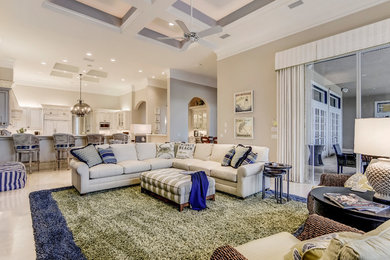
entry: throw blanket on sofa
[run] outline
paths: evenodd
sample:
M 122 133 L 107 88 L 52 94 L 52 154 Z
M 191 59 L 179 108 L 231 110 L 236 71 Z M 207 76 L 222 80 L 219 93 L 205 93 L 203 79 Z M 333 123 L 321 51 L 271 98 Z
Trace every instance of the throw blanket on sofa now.
M 204 171 L 199 171 L 192 174 L 191 175 L 192 186 L 189 198 L 189 202 L 191 206 L 192 209 L 197 210 L 201 210 L 206 208 L 206 198 L 209 185 L 209 182 L 206 175 Z

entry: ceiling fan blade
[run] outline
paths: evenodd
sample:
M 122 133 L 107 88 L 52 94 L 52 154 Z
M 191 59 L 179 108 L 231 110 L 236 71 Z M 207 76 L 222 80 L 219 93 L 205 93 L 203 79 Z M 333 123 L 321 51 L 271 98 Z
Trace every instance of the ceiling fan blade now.
M 186 41 L 183 45 L 181 49 L 182 51 L 183 49 L 183 51 L 188 49 L 188 48 L 191 44 L 193 42 L 189 41 Z
M 198 35 L 198 36 L 202 38 L 203 37 L 204 37 L 215 34 L 222 32 L 223 30 L 221 26 L 217 25 L 217 26 L 212 27 L 208 29 L 202 31 L 196 34 Z
M 203 39 L 199 39 L 198 42 L 200 44 L 210 49 L 214 50 L 218 47 L 217 46 L 210 42 Z
M 190 33 L 190 31 L 186 25 L 185 24 L 185 23 L 180 20 L 175 20 L 176 24 L 177 23 L 184 33 Z
M 156 39 L 161 40 L 171 40 L 169 39 L 176 40 L 182 40 L 186 38 L 183 37 L 159 37 Z

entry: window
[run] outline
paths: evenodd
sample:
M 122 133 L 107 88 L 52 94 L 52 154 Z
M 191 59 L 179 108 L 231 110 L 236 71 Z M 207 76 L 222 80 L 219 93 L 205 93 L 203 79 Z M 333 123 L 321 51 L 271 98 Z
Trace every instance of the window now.
M 321 103 L 327 104 L 327 92 L 324 90 L 314 85 L 312 86 L 313 88 L 312 92 L 313 94 L 313 100 L 317 101 Z
M 341 106 L 340 98 L 332 94 L 330 94 L 330 106 L 335 108 L 339 108 L 340 110 Z

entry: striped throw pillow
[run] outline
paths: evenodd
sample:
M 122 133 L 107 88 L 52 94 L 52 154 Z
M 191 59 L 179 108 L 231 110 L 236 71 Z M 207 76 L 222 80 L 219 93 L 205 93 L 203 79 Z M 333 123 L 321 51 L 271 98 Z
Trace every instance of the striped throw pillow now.
M 115 164 L 117 163 L 117 159 L 116 159 L 114 154 L 111 148 L 101 149 L 103 148 L 98 148 L 98 151 L 102 159 L 105 164 Z
M 223 166 L 230 166 L 231 161 L 235 153 L 235 149 L 234 147 L 230 150 L 229 150 L 227 154 L 226 153 L 221 164 Z
M 72 149 L 70 152 L 75 157 L 80 161 L 85 163 L 89 166 L 87 167 L 92 167 L 94 166 L 102 163 L 102 160 L 99 154 L 93 144 L 90 144 L 84 147 Z
M 236 151 L 231 161 L 231 163 L 230 165 L 234 168 L 238 168 L 245 159 L 250 152 L 251 152 L 252 148 L 251 146 L 245 146 L 240 144 L 236 146 L 235 151 Z
M 252 151 L 247 155 L 247 156 L 243 162 L 242 161 L 241 166 L 244 165 L 251 164 L 255 163 L 258 156 L 258 154 Z

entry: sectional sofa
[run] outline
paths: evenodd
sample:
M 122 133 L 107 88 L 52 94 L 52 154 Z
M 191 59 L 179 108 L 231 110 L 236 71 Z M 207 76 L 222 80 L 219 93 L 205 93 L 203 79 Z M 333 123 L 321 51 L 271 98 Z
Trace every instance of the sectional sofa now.
M 117 160 L 117 164 L 100 164 L 89 168 L 88 165 L 73 158 L 70 164 L 72 171 L 72 185 L 82 194 L 112 188 L 140 184 L 140 173 L 147 171 L 172 167 L 188 171 L 194 171 L 203 170 L 209 176 L 215 179 L 216 184 L 215 186 L 216 190 L 231 194 L 239 197 L 244 198 L 260 191 L 262 186 L 262 173 L 265 162 L 268 162 L 268 157 L 269 149 L 266 147 L 252 146 L 252 150 L 258 154 L 256 162 L 252 164 L 241 166 L 237 169 L 227 166 L 220 166 L 225 154 L 235 145 L 229 144 L 197 144 L 192 159 L 168 159 L 156 158 L 157 152 L 157 147 L 155 143 L 138 143 L 136 144 L 114 144 L 110 145 L 114 153 Z M 265 187 L 269 189 L 269 181 L 267 177 Z M 97 146 L 105 149 L 108 145 Z

